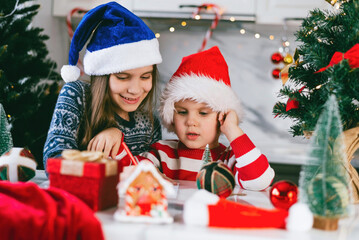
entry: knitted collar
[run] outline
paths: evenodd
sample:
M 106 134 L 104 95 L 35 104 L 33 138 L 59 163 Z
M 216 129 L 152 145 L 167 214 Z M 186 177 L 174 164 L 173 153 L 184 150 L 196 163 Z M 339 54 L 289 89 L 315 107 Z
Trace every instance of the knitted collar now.
M 129 115 L 129 119 L 130 117 L 129 121 L 126 120 L 121 117 L 117 114 L 115 114 L 115 120 L 121 125 L 128 128 L 133 128 L 135 126 L 136 122 L 134 116 L 134 112 L 130 112 Z

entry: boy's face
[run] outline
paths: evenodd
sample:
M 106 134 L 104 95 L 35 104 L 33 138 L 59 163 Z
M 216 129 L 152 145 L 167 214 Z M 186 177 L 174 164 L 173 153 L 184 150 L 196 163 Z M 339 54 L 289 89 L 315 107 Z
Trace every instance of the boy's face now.
M 185 144 L 188 148 L 195 149 L 205 149 L 206 143 L 211 148 L 218 146 L 218 139 L 220 133 L 218 129 L 218 116 L 217 112 L 215 112 L 204 103 L 198 103 L 194 101 L 190 100 L 186 100 L 175 103 L 175 109 L 173 122 L 176 134 L 181 142 Z

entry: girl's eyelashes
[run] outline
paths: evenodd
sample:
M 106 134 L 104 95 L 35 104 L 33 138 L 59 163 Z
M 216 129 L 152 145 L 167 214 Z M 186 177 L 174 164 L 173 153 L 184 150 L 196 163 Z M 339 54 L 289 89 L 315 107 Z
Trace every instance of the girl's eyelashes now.
M 120 80 L 124 80 L 129 79 L 129 76 L 127 75 L 122 74 L 124 75 L 116 75 L 116 78 Z
M 150 79 L 151 79 L 152 75 L 153 74 L 150 74 L 146 75 L 148 74 L 141 76 L 141 79 L 145 80 Z
M 120 75 L 116 75 L 117 79 L 122 80 L 126 80 L 132 78 L 132 76 L 127 74 L 118 74 Z M 151 73 L 147 74 L 147 73 L 145 74 L 140 76 L 140 79 L 145 80 L 151 79 L 152 78 L 152 74 Z

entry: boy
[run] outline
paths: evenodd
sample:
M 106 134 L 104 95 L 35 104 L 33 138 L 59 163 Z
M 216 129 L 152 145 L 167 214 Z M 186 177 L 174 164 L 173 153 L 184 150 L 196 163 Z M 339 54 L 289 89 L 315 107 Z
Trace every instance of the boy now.
M 198 172 L 202 166 L 202 157 L 206 146 L 208 143 L 213 161 L 222 161 L 234 172 L 236 183 L 245 189 L 254 190 L 263 190 L 271 184 L 274 176 L 274 171 L 269 165 L 267 159 L 255 146 L 238 125 L 241 117 L 241 108 L 239 100 L 231 88 L 227 64 L 217 46 L 208 50 L 185 57 L 178 69 L 167 84 L 161 96 L 160 115 L 164 126 L 170 131 L 175 132 L 179 140 L 162 140 L 151 145 L 151 150 L 136 157 L 138 161 L 148 159 L 154 164 L 169 178 L 183 180 L 195 180 Z M 231 144 L 227 149 L 223 144 L 217 142 L 221 133 L 225 135 Z M 123 150 L 117 157 L 122 160 L 126 166 L 130 161 L 128 156 Z

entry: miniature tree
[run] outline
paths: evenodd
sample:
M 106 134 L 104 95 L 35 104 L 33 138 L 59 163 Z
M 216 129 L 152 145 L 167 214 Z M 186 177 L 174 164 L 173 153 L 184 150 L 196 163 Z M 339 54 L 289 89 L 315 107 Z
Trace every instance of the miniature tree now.
M 300 193 L 300 199 L 308 204 L 314 216 L 314 227 L 327 230 L 335 230 L 337 227 L 338 219 L 348 215 L 350 211 L 350 204 L 352 200 L 350 193 L 350 183 L 346 165 L 347 165 L 346 156 L 344 149 L 344 144 L 342 132 L 342 127 L 336 98 L 333 94 L 326 103 L 318 121 L 316 128 L 311 140 L 311 148 L 307 162 L 302 168 L 299 181 Z
M 1 103 L 0 104 L 0 156 L 9 151 L 13 146 L 11 134 L 9 130 L 9 126 L 5 112 L 5 111 Z
M 337 98 L 344 131 L 357 126 L 359 119 L 359 63 L 356 59 L 359 54 L 359 1 L 355 0 L 326 0 L 334 5 L 332 10 L 322 10 L 316 9 L 310 12 L 309 16 L 304 20 L 299 31 L 295 34 L 298 42 L 300 42 L 296 52 L 298 56 L 295 62 L 289 69 L 289 80 L 279 93 L 281 100 L 276 103 L 273 110 L 274 115 L 283 118 L 289 118 L 293 120 L 293 124 L 290 131 L 294 136 L 304 135 L 308 132 L 313 132 L 320 114 L 329 95 L 334 94 Z
M 212 159 L 209 147 L 209 145 L 207 144 L 204 151 L 202 158 L 202 165 L 204 165 L 208 163 L 212 162 Z
M 32 20 L 39 10 L 40 5 L 31 0 L 20 0 L 18 1 L 0 1 L 0 101 L 3 105 L 9 119 L 14 146 L 19 147 L 25 147 L 30 149 L 36 160 L 40 169 L 42 168 L 42 153 L 52 115 L 56 102 L 59 90 L 60 75 L 56 71 L 56 63 L 47 57 L 48 51 L 45 42 L 49 37 L 43 34 L 43 29 L 32 26 Z

